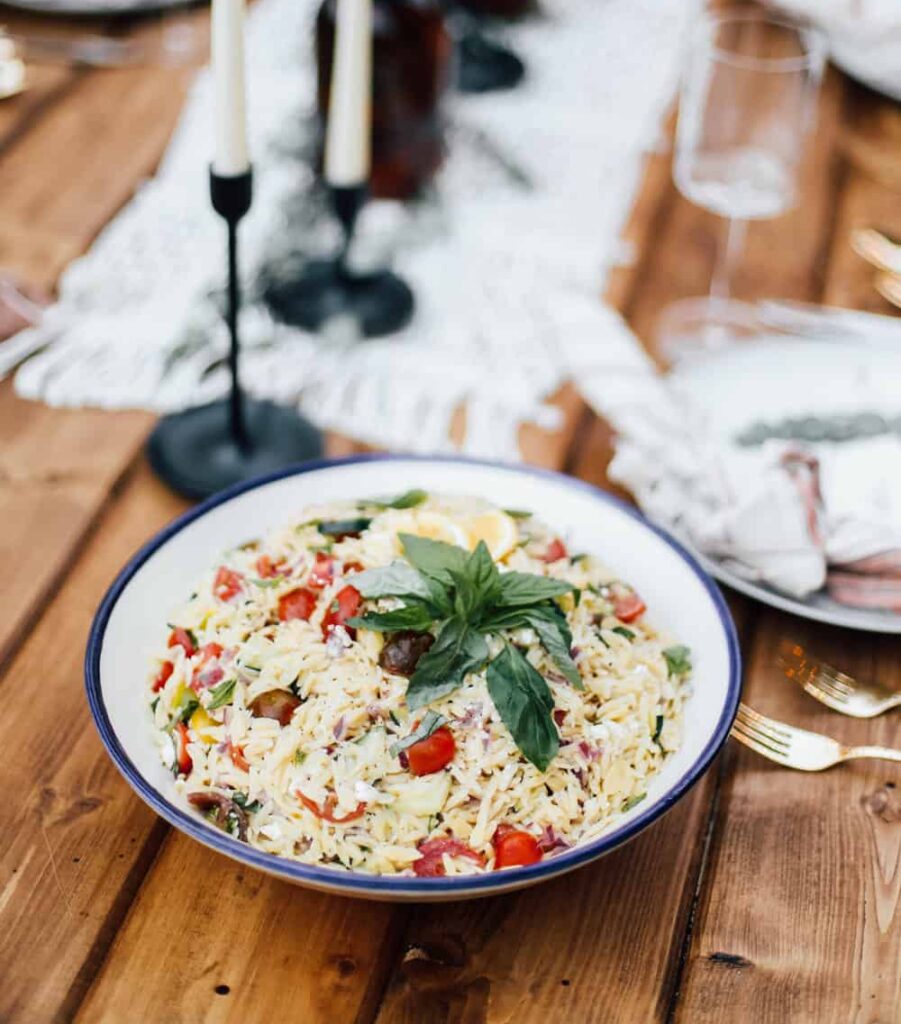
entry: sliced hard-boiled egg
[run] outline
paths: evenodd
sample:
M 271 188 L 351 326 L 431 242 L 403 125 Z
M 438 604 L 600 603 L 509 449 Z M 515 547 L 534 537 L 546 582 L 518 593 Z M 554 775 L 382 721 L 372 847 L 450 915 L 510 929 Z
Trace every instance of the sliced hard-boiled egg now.
M 484 541 L 494 560 L 500 560 L 512 551 L 519 539 L 518 529 L 513 518 L 501 510 L 495 509 L 486 512 L 471 519 L 467 524 L 470 543 L 466 546 L 474 549 L 480 541 Z

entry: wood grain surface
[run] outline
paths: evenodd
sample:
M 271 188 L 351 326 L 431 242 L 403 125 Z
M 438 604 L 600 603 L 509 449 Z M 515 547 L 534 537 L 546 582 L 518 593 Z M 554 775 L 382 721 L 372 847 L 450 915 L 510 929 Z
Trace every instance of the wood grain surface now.
M 0 388 L 0 694 L 0 784 L 6 797 L 0 807 L 0 1023 L 62 1021 L 163 1024 L 231 1021 L 489 1024 L 537 1022 L 717 1022 L 901 1022 L 901 780 L 893 766 L 858 764 L 816 776 L 792 775 L 729 745 L 709 774 L 660 824 L 602 861 L 533 891 L 457 905 L 394 907 L 310 893 L 243 868 L 173 832 L 138 800 L 113 768 L 93 729 L 83 693 L 81 662 L 89 622 L 103 591 L 132 550 L 185 506 L 150 476 L 140 452 L 153 419 L 143 413 L 56 410 L 16 399 L 7 381 Z M 0 267 L 50 287 L 157 164 L 190 81 L 190 69 L 147 66 L 101 71 L 51 65 L 35 67 L 28 93 L 0 107 Z M 789 216 L 751 228 L 737 293 L 818 301 L 889 312 L 847 241 L 853 227 L 872 224 L 901 237 L 901 109 L 831 72 L 824 83 L 816 144 L 805 167 L 801 203 Z M 655 324 L 667 302 L 706 291 L 721 224 L 680 197 L 671 183 L 669 153 L 652 154 L 627 231 L 635 259 L 611 274 L 606 293 L 653 351 Z M 778 674 L 773 656 L 782 638 L 801 640 L 842 667 L 901 687 L 901 641 L 829 630 L 732 598 L 746 661 L 746 698 L 762 711 L 848 739 L 901 744 L 899 717 L 864 723 L 839 719 L 788 685 Z M 555 399 L 563 413 L 561 430 L 524 430 L 523 452 L 530 462 L 566 470 L 605 487 L 612 436 L 569 385 Z M 125 30 L 149 39 L 165 29 L 152 20 Z M 358 449 L 351 440 L 329 437 L 334 455 Z M 35 20 L 10 13 L 12 28 L 33 30 Z M 179 16 L 203 33 L 205 11 Z M 55 29 L 69 35 L 86 29 L 76 21 Z

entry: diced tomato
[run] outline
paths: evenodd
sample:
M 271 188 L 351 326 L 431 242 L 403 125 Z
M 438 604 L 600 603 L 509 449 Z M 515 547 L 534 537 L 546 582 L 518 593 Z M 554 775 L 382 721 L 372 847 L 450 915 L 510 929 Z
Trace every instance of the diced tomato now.
M 235 597 L 242 589 L 243 577 L 238 573 L 225 567 L 219 567 L 213 585 L 213 592 L 216 598 L 222 601 L 228 601 Z
M 306 796 L 298 790 L 296 794 L 305 807 L 320 819 L 336 824 L 343 824 L 360 818 L 365 812 L 367 805 L 363 802 L 358 803 L 354 811 L 342 816 L 335 816 L 334 810 L 338 803 L 337 796 L 333 793 L 328 795 L 322 807 L 316 801 Z
M 332 600 L 322 622 L 323 637 L 327 638 L 330 631 L 339 625 L 343 626 L 347 620 L 356 615 L 362 602 L 362 598 L 359 592 L 352 585 L 347 585 L 339 591 Z M 348 633 L 353 638 L 356 634 L 354 628 L 348 627 Z
M 547 563 L 553 563 L 563 558 L 567 557 L 567 550 L 564 544 L 559 538 L 555 538 L 550 543 L 545 553 L 541 556 L 543 561 Z
M 193 636 L 190 631 L 176 626 L 171 633 L 168 640 L 168 647 L 171 648 L 178 646 L 182 647 L 186 656 L 190 658 L 195 654 L 197 650 Z
M 536 863 L 542 859 L 542 852 L 537 839 L 528 832 L 505 825 L 500 825 L 496 831 L 492 841 L 495 851 L 495 869 L 517 866 L 522 866 Z
M 312 591 L 306 588 L 297 588 L 282 596 L 278 603 L 278 617 L 280 621 L 301 620 L 308 621 L 316 607 L 317 595 Z
M 406 750 L 410 771 L 414 774 L 420 776 L 434 773 L 440 771 L 453 759 L 456 749 L 453 734 L 447 726 L 442 726 L 425 738 L 411 745 Z
M 335 572 L 335 565 L 334 560 L 331 556 L 324 552 L 317 552 L 315 558 L 314 564 L 309 576 L 307 583 L 308 587 L 315 590 L 321 590 L 333 581 Z
M 179 774 L 186 775 L 190 774 L 193 767 L 192 760 L 187 750 L 188 738 L 188 728 L 184 722 L 179 722 L 176 726 L 173 735 L 176 748 L 176 761 Z
M 445 853 L 452 857 L 464 857 L 483 867 L 486 862 L 484 856 L 451 836 L 424 841 L 418 847 L 420 858 L 412 863 L 412 867 L 415 874 L 420 877 L 442 877 L 446 875 L 446 871 L 443 859 Z
M 235 746 L 229 741 L 227 745 L 230 758 L 233 764 L 239 769 L 246 772 L 250 771 L 250 764 L 246 759 L 243 752 L 243 748 L 239 746 Z
M 174 667 L 173 663 L 169 661 L 164 661 L 161 666 L 159 672 L 152 685 L 152 692 L 159 692 L 164 686 L 173 673 Z
M 270 556 L 266 555 L 262 555 L 257 560 L 255 567 L 257 574 L 259 578 L 268 579 L 274 578 L 286 574 L 287 568 L 287 564 L 283 559 L 274 562 Z
M 614 615 L 624 623 L 631 623 L 638 619 L 646 610 L 646 605 L 637 593 L 630 588 L 618 587 L 613 591 Z

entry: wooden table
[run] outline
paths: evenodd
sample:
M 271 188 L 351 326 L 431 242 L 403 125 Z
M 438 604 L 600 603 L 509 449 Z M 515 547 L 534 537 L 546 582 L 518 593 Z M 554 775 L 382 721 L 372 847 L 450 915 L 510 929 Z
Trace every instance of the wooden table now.
M 730 744 L 709 773 L 666 819 L 614 855 L 557 881 L 514 896 L 452 905 L 398 907 L 315 895 L 249 871 L 172 831 L 135 796 L 107 758 L 91 722 L 82 688 L 82 654 L 92 612 L 115 572 L 137 545 L 186 506 L 151 477 L 140 450 L 152 421 L 147 414 L 55 410 L 16 399 L 8 383 L 0 386 L 0 655 L 2 659 L 0 729 L 0 1021 L 33 1024 L 55 1021 L 162 1022 L 541 1022 L 881 1022 L 901 1021 L 901 776 L 890 764 L 860 763 L 817 776 L 788 773 Z M 99 71 L 47 66 L 36 69 L 31 90 L 0 108 L 0 264 L 48 286 L 155 167 L 180 106 L 191 70 L 145 68 Z M 883 311 L 867 269 L 848 249 L 849 229 L 870 223 L 901 236 L 901 111 L 831 72 L 826 79 L 814 152 L 804 173 L 803 204 L 790 216 L 752 227 L 738 293 L 807 299 Z M 901 745 L 898 715 L 869 723 L 843 720 L 781 680 L 772 653 L 782 637 L 797 638 L 846 669 L 901 686 L 901 641 L 822 628 L 730 596 L 743 641 L 747 700 L 762 711 L 848 739 Z M 705 291 L 714 253 L 716 222 L 676 195 L 664 153 L 652 157 L 629 230 L 638 258 L 608 282 L 608 297 L 647 339 L 658 311 L 673 298 Z M 610 434 L 568 387 L 558 397 L 566 427 L 552 436 L 533 429 L 523 439 L 528 459 L 604 484 Z M 332 452 L 353 450 L 349 442 L 331 438 Z M 13 28 L 39 24 L 11 14 Z M 158 33 L 153 22 L 128 31 Z

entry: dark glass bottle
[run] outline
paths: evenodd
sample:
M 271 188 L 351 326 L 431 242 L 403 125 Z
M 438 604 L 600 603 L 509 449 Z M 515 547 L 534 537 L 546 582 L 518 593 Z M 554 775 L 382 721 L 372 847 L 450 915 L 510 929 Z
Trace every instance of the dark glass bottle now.
M 522 16 L 534 6 L 533 0 L 456 0 L 459 5 L 474 14 L 490 17 L 505 18 L 514 18 Z
M 373 72 L 371 193 L 378 198 L 410 199 L 420 193 L 440 167 L 444 154 L 443 100 L 449 80 L 452 46 L 438 0 L 373 0 Z M 328 107 L 333 54 L 337 0 L 324 0 L 317 17 L 316 36 L 319 116 L 324 129 Z

